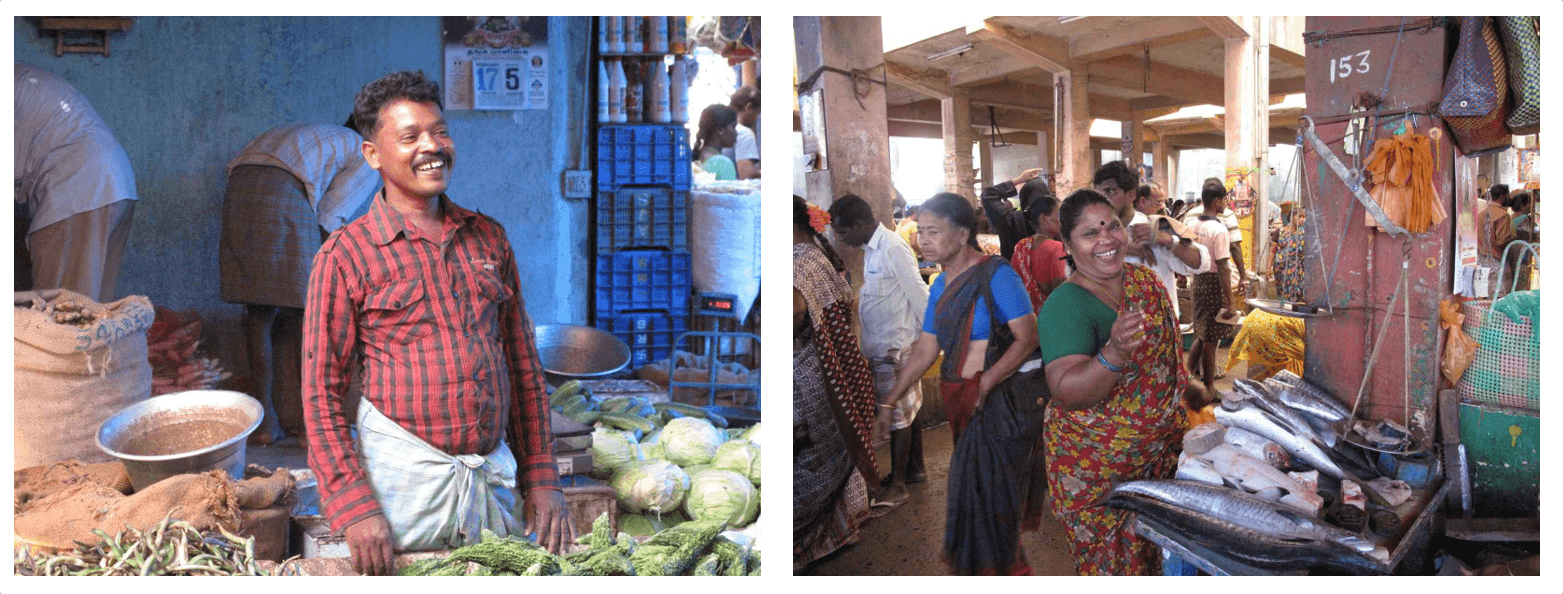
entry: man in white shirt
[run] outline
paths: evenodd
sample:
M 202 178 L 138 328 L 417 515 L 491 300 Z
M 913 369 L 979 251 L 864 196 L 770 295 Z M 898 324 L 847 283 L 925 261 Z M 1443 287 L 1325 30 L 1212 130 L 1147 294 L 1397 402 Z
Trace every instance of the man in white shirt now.
M 14 187 L 18 210 L 25 206 L 30 223 L 24 231 L 32 277 L 25 279 L 31 289 L 65 288 L 100 302 L 112 301 L 138 195 L 128 154 L 86 98 L 61 76 L 26 63 L 15 62 Z
M 300 425 L 286 428 L 293 432 L 302 431 L 302 397 L 297 393 L 275 395 L 273 387 L 301 385 L 295 380 L 273 381 L 275 376 L 297 374 L 301 364 L 303 313 L 312 263 L 326 236 L 350 222 L 367 205 L 380 184 L 380 175 L 366 163 L 360 147 L 364 139 L 353 128 L 317 123 L 294 123 L 274 127 L 252 140 L 228 166 L 229 176 L 222 211 L 222 232 L 219 244 L 220 295 L 225 302 L 246 305 L 242 323 L 247 340 L 248 370 L 254 381 L 254 394 L 266 410 L 261 426 L 249 437 L 253 443 L 267 444 L 286 436 L 273 402 L 283 403 Z
M 754 86 L 742 86 L 730 97 L 730 107 L 738 111 L 737 137 L 733 149 L 733 156 L 739 179 L 756 179 L 761 177 L 760 156 L 757 134 L 755 132 L 760 112 L 760 90 Z
M 874 371 L 877 395 L 882 399 L 895 387 L 897 376 L 905 365 L 911 345 L 919 338 L 930 290 L 922 280 L 912 250 L 900 236 L 876 221 L 869 205 L 858 196 L 847 194 L 836 200 L 829 209 L 832 227 L 845 244 L 864 250 L 864 278 L 860 297 L 861 341 L 865 355 Z M 908 499 L 906 483 L 927 480 L 923 465 L 921 432 L 915 421 L 922 400 L 919 387 L 915 384 L 894 410 L 891 437 L 892 463 L 891 474 L 880 483 L 886 487 L 875 499 L 881 503 L 896 504 Z
M 1242 250 L 1242 236 L 1238 220 L 1234 212 L 1228 207 L 1222 210 L 1217 216 L 1228 231 L 1229 256 L 1236 275 L 1236 293 L 1246 294 L 1248 283 L 1247 273 Z M 1183 215 L 1184 225 L 1192 229 L 1197 227 L 1205 210 L 1202 203 L 1197 203 Z M 1217 259 L 1221 259 L 1220 255 L 1212 254 Z M 1230 194 L 1225 202 L 1230 203 Z
M 1212 264 L 1208 249 L 1203 245 L 1194 241 L 1198 237 L 1194 232 L 1175 220 L 1162 215 L 1165 197 L 1157 194 L 1150 185 L 1142 185 L 1133 204 L 1135 209 L 1130 228 L 1133 242 L 1141 244 L 1150 244 L 1154 257 L 1150 262 L 1131 255 L 1125 255 L 1125 261 L 1140 264 L 1151 268 L 1156 274 L 1174 307 L 1174 317 L 1178 319 L 1181 315 L 1177 294 L 1177 275 L 1189 276 L 1210 271 Z

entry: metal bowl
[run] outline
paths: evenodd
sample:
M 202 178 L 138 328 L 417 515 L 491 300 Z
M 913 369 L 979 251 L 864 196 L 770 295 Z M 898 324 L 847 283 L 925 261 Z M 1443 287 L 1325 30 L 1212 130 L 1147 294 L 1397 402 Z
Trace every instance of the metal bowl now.
M 264 413 L 262 405 L 254 398 L 238 392 L 213 390 L 196 390 L 157 396 L 122 409 L 107 419 L 96 432 L 96 443 L 98 448 L 120 460 L 127 470 L 134 488 L 139 491 L 167 477 L 218 469 L 224 470 L 235 479 L 242 479 L 245 466 L 245 449 L 247 438 L 261 423 Z M 165 455 L 139 455 L 126 453 L 135 440 L 145 436 L 152 431 L 173 424 L 194 421 L 221 421 L 243 427 L 241 432 L 218 443 L 190 451 Z
M 573 325 L 538 325 L 536 329 L 536 340 L 542 367 L 546 373 L 569 378 L 591 378 L 607 376 L 625 369 L 630 361 L 630 348 L 623 341 L 611 334 L 593 327 Z

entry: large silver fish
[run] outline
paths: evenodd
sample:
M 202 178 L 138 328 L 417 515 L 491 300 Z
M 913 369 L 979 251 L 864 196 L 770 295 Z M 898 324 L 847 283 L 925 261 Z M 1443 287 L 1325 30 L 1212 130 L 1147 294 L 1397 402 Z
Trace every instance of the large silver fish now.
M 1239 377 L 1233 381 L 1234 390 L 1240 395 L 1245 396 L 1248 402 L 1271 414 L 1293 433 L 1312 440 L 1319 444 L 1322 449 L 1332 448 L 1336 440 L 1335 434 L 1331 431 L 1317 431 L 1308 421 L 1305 414 L 1298 412 L 1278 398 L 1263 384 Z
M 1275 396 L 1288 405 L 1318 417 L 1332 423 L 1351 416 L 1351 411 L 1337 399 L 1320 388 L 1288 371 L 1283 370 L 1265 381 L 1266 385 Z
M 1386 574 L 1390 569 L 1373 558 L 1374 545 L 1361 537 L 1331 526 L 1321 524 L 1287 507 L 1229 489 L 1185 481 L 1136 481 L 1117 485 L 1103 501 L 1109 506 L 1132 511 L 1238 561 L 1257 567 L 1271 569 L 1298 569 L 1312 567 L 1325 567 L 1357 574 Z
M 1277 537 L 1302 538 L 1334 541 L 1364 553 L 1372 551 L 1376 545 L 1359 535 L 1320 521 L 1287 505 L 1223 486 L 1218 486 L 1195 481 L 1171 480 L 1140 480 L 1116 484 L 1108 494 L 1109 498 L 1118 495 L 1140 495 L 1183 507 Z
M 1288 429 L 1283 422 L 1267 412 L 1242 399 L 1226 399 L 1215 410 L 1216 421 L 1224 426 L 1241 428 L 1271 440 L 1285 448 L 1293 457 L 1324 473 L 1336 478 L 1353 479 L 1357 478 L 1340 468 L 1316 442 L 1317 437 L 1299 436 Z

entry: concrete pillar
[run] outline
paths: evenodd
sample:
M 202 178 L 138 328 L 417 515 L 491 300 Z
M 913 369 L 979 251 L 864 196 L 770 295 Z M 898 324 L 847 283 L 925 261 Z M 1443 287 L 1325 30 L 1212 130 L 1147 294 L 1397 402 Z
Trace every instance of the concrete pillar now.
M 1162 187 L 1170 198 L 1177 198 L 1174 192 L 1175 188 L 1172 184 L 1172 180 L 1175 175 L 1175 171 L 1171 171 L 1169 152 L 1170 143 L 1166 137 L 1161 137 L 1152 147 L 1153 158 L 1152 163 L 1154 167 L 1153 180 Z
M 1054 169 L 1050 160 L 1051 156 L 1049 145 L 1054 136 L 1050 130 L 1048 131 L 1041 131 L 1036 133 L 1037 149 L 1037 166 L 1043 168 L 1045 172 L 1057 173 Z
M 951 97 L 941 99 L 942 132 L 945 148 L 944 176 L 945 180 L 945 191 L 958 194 L 965 197 L 975 205 L 976 199 L 973 189 L 977 179 L 973 168 L 972 146 L 975 138 L 970 119 L 970 103 L 965 89 L 955 88 Z
M 849 193 L 858 195 L 870 204 L 877 219 L 888 225 L 893 225 L 892 212 L 893 190 L 889 157 L 885 86 L 871 84 L 857 89 L 850 78 L 831 72 L 819 74 L 813 88 L 800 91 L 806 93 L 821 91 L 825 126 L 826 163 L 823 170 L 806 173 L 807 199 L 814 204 L 827 208 L 836 197 Z M 798 71 L 805 77 L 825 66 L 850 72 L 856 68 L 876 73 L 882 70 L 883 50 L 879 17 L 793 17 Z M 838 242 L 834 246 L 851 272 L 855 291 L 862 284 L 862 252 Z
M 1123 140 L 1122 158 L 1132 170 L 1144 162 L 1143 156 L 1144 148 L 1142 123 L 1136 119 L 1132 119 L 1121 122 L 1121 136 Z
M 994 149 L 991 140 L 985 140 L 979 139 L 976 144 L 978 150 L 979 172 L 978 178 L 982 187 L 988 187 L 996 184 L 993 160 L 993 155 Z
M 1263 229 L 1255 230 L 1256 218 L 1254 210 L 1263 207 L 1267 176 L 1264 154 L 1268 141 L 1268 61 L 1264 33 L 1267 27 L 1260 26 L 1265 17 L 1235 17 L 1249 34 L 1245 36 L 1234 36 L 1225 38 L 1225 143 L 1226 177 L 1230 186 L 1235 181 L 1244 188 L 1234 198 L 1233 209 L 1239 213 L 1239 225 L 1243 233 L 1243 257 L 1247 270 L 1258 270 L 1256 259 L 1260 242 L 1265 239 Z
M 1175 199 L 1183 197 L 1177 190 L 1179 178 L 1180 151 L 1174 147 L 1171 138 L 1163 137 L 1163 141 L 1167 146 L 1165 160 L 1159 160 L 1158 164 L 1165 164 L 1166 180 L 1163 186 L 1169 194 Z
M 1055 94 L 1059 83 L 1063 84 L 1063 96 L 1056 106 L 1055 113 L 1056 128 L 1059 138 L 1059 159 L 1061 165 L 1055 191 L 1060 196 L 1067 196 L 1071 191 L 1089 186 L 1094 166 L 1089 134 L 1091 120 L 1089 108 L 1087 81 L 1089 74 L 1089 65 L 1078 64 L 1068 72 L 1054 74 Z

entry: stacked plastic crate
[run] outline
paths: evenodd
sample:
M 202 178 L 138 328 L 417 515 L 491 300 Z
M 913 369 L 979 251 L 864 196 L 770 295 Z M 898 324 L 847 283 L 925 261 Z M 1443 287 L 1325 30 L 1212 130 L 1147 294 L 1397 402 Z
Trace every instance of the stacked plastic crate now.
M 689 133 L 682 123 L 630 123 L 599 123 L 597 133 L 597 197 L 595 319 L 597 327 L 613 334 L 630 346 L 632 367 L 669 356 L 674 339 L 688 329 L 692 282 L 688 230 L 691 165 Z M 664 53 L 630 51 L 601 53 L 603 59 L 638 65 L 637 70 L 664 67 Z

